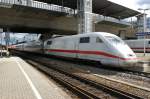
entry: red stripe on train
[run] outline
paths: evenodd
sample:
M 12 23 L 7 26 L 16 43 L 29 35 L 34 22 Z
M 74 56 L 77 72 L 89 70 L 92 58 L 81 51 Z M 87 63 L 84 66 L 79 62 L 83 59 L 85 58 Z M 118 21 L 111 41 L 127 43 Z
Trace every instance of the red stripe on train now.
M 99 51 L 88 51 L 74 50 L 69 50 L 55 49 L 47 49 L 48 52 L 59 52 L 72 53 L 76 53 L 85 54 L 89 54 L 100 55 L 113 58 L 118 58 L 122 60 L 134 60 L 138 58 L 124 58 L 110 54 L 105 52 Z
M 142 49 L 143 51 L 144 48 L 130 48 L 133 49 Z M 149 49 L 150 51 L 150 48 L 146 48 L 145 49 Z

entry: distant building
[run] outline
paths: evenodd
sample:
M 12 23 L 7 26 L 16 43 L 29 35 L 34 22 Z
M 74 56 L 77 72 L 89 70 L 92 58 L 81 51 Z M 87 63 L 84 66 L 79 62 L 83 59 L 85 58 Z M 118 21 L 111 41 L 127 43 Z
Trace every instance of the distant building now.
M 140 16 L 138 19 L 137 23 L 138 27 L 138 32 L 143 32 L 144 30 L 144 26 L 143 25 L 144 21 L 143 23 L 144 19 L 143 16 Z M 146 27 L 147 25 L 146 30 L 148 32 L 150 32 L 150 17 L 147 17 L 146 20 Z
M 150 17 L 148 17 L 147 20 L 147 31 L 150 32 Z
M 137 17 L 137 25 L 136 23 L 137 27 L 136 25 L 137 31 L 137 33 L 141 33 L 144 32 L 144 15 L 142 14 L 138 16 Z M 146 32 L 150 32 L 150 17 L 147 17 L 146 20 Z M 137 36 L 137 38 L 142 39 L 140 38 L 144 38 L 144 36 Z M 150 35 L 147 35 L 146 38 L 150 38 Z

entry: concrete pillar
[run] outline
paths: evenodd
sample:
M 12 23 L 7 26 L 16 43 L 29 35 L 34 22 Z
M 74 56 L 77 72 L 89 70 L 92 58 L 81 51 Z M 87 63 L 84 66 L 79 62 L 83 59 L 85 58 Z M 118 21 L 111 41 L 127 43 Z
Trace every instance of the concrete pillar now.
M 118 36 L 122 38 L 124 41 L 126 38 L 126 30 L 119 30 L 119 35 Z
M 6 48 L 8 52 L 8 48 L 10 40 L 10 32 L 8 28 L 7 28 L 5 34 L 5 36 Z
M 78 14 L 78 32 L 79 34 L 91 32 L 93 31 L 93 21 L 92 6 L 92 0 L 78 0 L 77 4 Z

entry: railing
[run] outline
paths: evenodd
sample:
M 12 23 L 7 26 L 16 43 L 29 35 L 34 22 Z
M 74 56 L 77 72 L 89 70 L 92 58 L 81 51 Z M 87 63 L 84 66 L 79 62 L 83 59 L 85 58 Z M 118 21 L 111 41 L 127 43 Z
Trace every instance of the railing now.
M 74 10 L 70 8 L 65 7 L 52 4 L 45 3 L 31 0 L 0 0 L 0 3 L 5 4 L 13 4 L 27 6 L 37 8 L 48 10 L 53 11 L 61 12 L 66 13 L 71 15 L 74 14 Z
M 51 11 L 61 12 L 71 15 L 77 14 L 77 13 L 76 9 L 75 12 L 73 9 L 65 7 L 52 4 L 45 3 L 32 0 L 0 0 L 0 4 L 2 5 L 3 4 L 13 4 L 27 6 L 36 8 L 43 9 Z M 119 20 L 111 17 L 107 17 L 102 15 L 97 15 L 99 16 L 96 15 L 95 23 L 100 22 L 105 20 L 106 21 L 114 22 L 117 23 L 129 25 L 130 24 L 124 21 Z
M 96 23 L 103 21 L 107 21 L 116 23 L 121 24 L 127 25 L 131 25 L 131 24 L 125 21 L 117 19 L 114 18 L 101 15 L 98 15 L 95 20 L 95 24 Z

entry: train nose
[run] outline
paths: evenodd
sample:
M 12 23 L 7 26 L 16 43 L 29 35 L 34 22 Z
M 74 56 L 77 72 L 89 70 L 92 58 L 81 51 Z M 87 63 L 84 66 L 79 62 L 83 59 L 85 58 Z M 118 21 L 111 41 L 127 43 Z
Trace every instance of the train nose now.
M 122 66 L 123 65 L 127 67 L 134 66 L 137 64 L 139 60 L 136 58 L 132 58 L 134 59 L 127 59 L 122 62 Z

